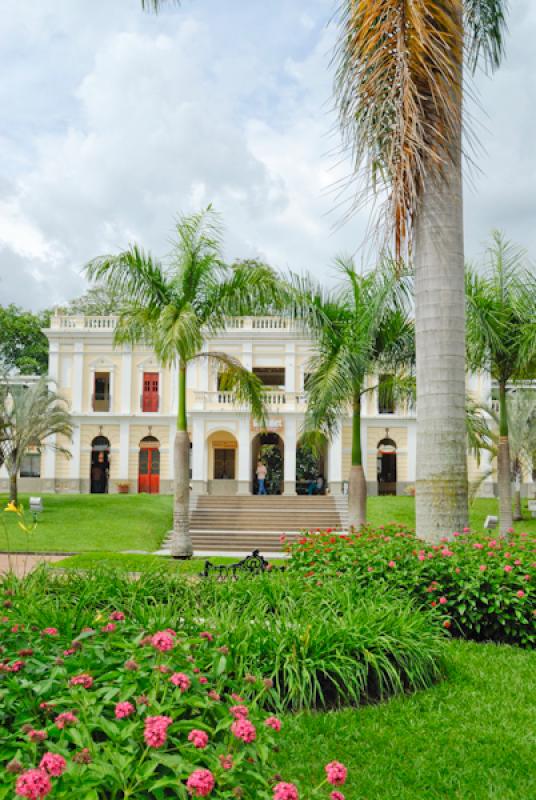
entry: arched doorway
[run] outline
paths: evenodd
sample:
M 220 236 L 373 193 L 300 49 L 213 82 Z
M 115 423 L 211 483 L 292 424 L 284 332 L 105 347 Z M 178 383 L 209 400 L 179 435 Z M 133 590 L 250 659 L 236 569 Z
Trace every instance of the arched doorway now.
M 252 442 L 252 462 L 253 484 L 254 494 L 258 494 L 258 485 L 256 477 L 256 472 L 257 464 L 259 460 L 263 462 L 267 468 L 266 489 L 268 494 L 281 494 L 283 490 L 284 470 L 284 443 L 282 438 L 277 434 L 273 432 L 256 434 Z
M 160 487 L 160 463 L 159 440 L 153 436 L 148 436 L 140 441 L 139 458 L 138 485 L 138 493 L 158 494 Z
M 110 442 L 107 437 L 100 435 L 93 439 L 91 446 L 90 487 L 91 494 L 101 494 L 108 493 L 110 462 Z
M 386 437 L 378 442 L 377 451 L 377 469 L 378 495 L 397 495 L 397 465 L 396 442 L 388 437 Z
M 305 439 L 298 440 L 296 451 L 296 493 L 300 495 L 307 494 L 326 494 L 326 438 L 322 436 L 311 440 Z

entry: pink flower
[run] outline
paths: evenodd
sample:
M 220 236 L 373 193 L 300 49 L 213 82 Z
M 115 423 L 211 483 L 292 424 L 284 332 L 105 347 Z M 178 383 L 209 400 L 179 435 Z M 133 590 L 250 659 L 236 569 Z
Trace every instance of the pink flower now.
M 525 592 L 522 590 L 520 590 L 516 592 L 518 598 L 523 598 L 525 596 Z
M 392 560 L 388 562 L 388 566 L 389 568 L 393 568 L 396 567 L 396 562 L 393 560 Z
M 514 568 L 510 565 L 506 565 L 504 568 L 504 571 L 507 572 L 507 573 L 512 571 L 513 569 Z
M 115 717 L 118 719 L 122 719 L 130 716 L 134 713 L 135 709 L 134 705 L 127 701 L 122 702 L 118 702 L 115 707 Z
M 22 660 L 17 660 L 11 665 L 10 670 L 12 672 L 18 672 L 25 666 L 25 662 Z
M 486 571 L 487 568 L 486 565 L 480 565 L 479 568 L 480 571 L 482 572 Z
M 101 627 L 102 632 L 113 632 L 115 631 L 117 627 L 112 621 Z
M 207 769 L 198 769 L 193 771 L 188 778 L 186 784 L 189 793 L 196 797 L 204 797 L 209 795 L 215 787 L 215 780 L 211 771 Z
M 221 697 L 220 696 L 215 690 L 211 689 L 208 693 L 208 697 L 215 702 L 220 701 Z
M 439 602 L 441 605 L 445 605 L 447 602 L 447 598 L 443 596 L 439 598 Z
M 337 791 L 333 791 L 330 795 L 330 800 L 345 800 L 345 797 L 341 792 Z
M 426 560 L 426 556 L 424 552 L 420 551 L 417 556 L 419 561 L 424 561 Z
M 208 679 L 206 677 L 202 676 L 198 678 L 200 679 L 199 680 L 200 684 L 204 684 L 203 685 L 208 683 Z
M 70 679 L 70 685 L 75 686 L 81 686 L 86 689 L 90 689 L 93 684 L 93 679 L 90 675 L 86 674 L 81 674 Z
M 231 693 L 231 695 L 230 695 L 232 700 L 237 703 L 243 703 L 244 701 L 242 697 L 236 693 Z
M 235 720 L 231 726 L 231 730 L 235 737 L 242 740 L 246 743 L 252 743 L 256 738 L 256 730 L 253 724 L 249 720 L 242 718 Z
M 139 665 L 134 660 L 130 659 L 125 662 L 124 666 L 126 670 L 131 671 L 136 671 L 139 669 Z
M 145 741 L 148 746 L 157 748 L 162 746 L 165 742 L 167 738 L 167 729 L 172 722 L 171 718 L 167 716 L 155 716 L 151 717 L 146 717 L 144 725 L 144 737 Z
M 203 631 L 199 633 L 200 638 L 205 639 L 210 642 L 214 640 L 214 638 L 213 634 L 207 631 Z
M 42 634 L 50 636 L 57 636 L 59 635 L 58 630 L 57 628 L 51 627 L 45 627 L 47 628 L 43 629 Z
M 223 769 L 225 770 L 229 770 L 233 768 L 233 759 L 232 755 L 220 755 L 219 757 L 220 763 Z
M 482 548 L 483 550 L 484 545 L 480 543 L 474 543 L 473 546 L 473 548 L 481 550 Z
M 514 562 L 515 565 L 518 566 L 522 564 L 522 563 L 521 559 L 516 559 Z
M 56 716 L 54 721 L 57 728 L 62 729 L 70 725 L 78 724 L 78 719 L 74 713 L 70 712 L 63 712 Z
M 266 719 L 264 724 L 269 727 L 278 732 L 281 730 L 281 726 L 282 724 L 280 720 L 276 717 L 272 716 Z
M 181 693 L 186 691 L 191 687 L 191 682 L 189 678 L 186 674 L 182 673 L 173 673 L 169 679 L 172 684 L 180 689 Z
M 32 729 L 28 731 L 28 738 L 33 742 L 42 742 L 48 738 L 48 734 L 46 730 L 40 730 Z
M 445 557 L 450 557 L 454 555 L 453 551 L 449 550 L 446 546 L 445 548 L 441 550 L 441 555 Z
M 246 706 L 242 705 L 237 705 L 236 706 L 232 706 L 229 710 L 232 715 L 235 719 L 243 719 L 247 718 L 249 714 L 249 710 Z
M 470 528 L 468 527 L 464 527 L 463 530 L 464 533 L 466 533 L 470 531 Z
M 160 652 L 164 652 L 173 649 L 174 645 L 174 638 L 170 633 L 165 631 L 161 631 L 156 633 L 151 637 L 150 642 L 152 646 Z
M 333 761 L 326 765 L 325 769 L 328 782 L 333 785 L 342 785 L 345 783 L 347 775 L 347 768 L 340 762 Z
M 274 787 L 273 794 L 273 800 L 299 800 L 299 797 L 297 788 L 293 783 L 280 782 Z
M 30 800 L 39 800 L 49 794 L 53 788 L 49 777 L 45 771 L 41 769 L 30 769 L 20 775 L 16 782 L 16 794 L 22 797 L 28 798 Z
M 56 777 L 60 777 L 67 767 L 67 763 L 64 757 L 58 754 L 48 752 L 43 755 L 38 766 L 51 776 Z
M 125 619 L 125 615 L 123 612 L 119 611 L 115 611 L 110 614 L 110 620 L 115 621 L 124 621 Z
M 188 741 L 192 743 L 197 749 L 203 749 L 208 745 L 209 738 L 206 732 L 200 730 L 194 729 L 189 733 L 188 737 Z

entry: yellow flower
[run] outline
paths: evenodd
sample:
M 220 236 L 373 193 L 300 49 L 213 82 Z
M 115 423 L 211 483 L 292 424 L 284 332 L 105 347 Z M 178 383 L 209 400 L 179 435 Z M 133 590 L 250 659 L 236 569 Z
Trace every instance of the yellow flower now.
M 10 501 L 4 510 L 6 512 L 10 512 L 17 513 L 20 511 L 19 510 L 13 501 Z

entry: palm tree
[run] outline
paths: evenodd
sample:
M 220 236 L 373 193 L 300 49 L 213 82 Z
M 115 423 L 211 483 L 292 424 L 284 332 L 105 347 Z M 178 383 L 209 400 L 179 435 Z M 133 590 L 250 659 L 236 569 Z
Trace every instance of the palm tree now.
M 223 263 L 220 219 L 210 206 L 199 213 L 180 217 L 176 226 L 177 238 L 168 264 L 164 266 L 136 245 L 117 255 L 107 255 L 94 260 L 85 268 L 89 277 L 103 284 L 123 298 L 115 334 L 115 343 L 148 342 L 164 366 L 178 365 L 178 413 L 174 449 L 175 465 L 173 529 L 171 533 L 171 552 L 176 557 L 192 557 L 192 546 L 189 528 L 189 437 L 187 427 L 187 365 L 196 359 L 207 359 L 221 370 L 219 388 L 233 392 L 236 403 L 249 405 L 255 418 L 263 422 L 265 415 L 262 382 L 243 367 L 238 360 L 222 352 L 204 352 L 203 343 L 206 336 L 216 334 L 224 330 L 229 317 L 259 312 L 270 307 L 279 292 L 279 280 L 270 268 L 258 262 L 242 262 L 230 267 Z
M 499 65 L 503 52 L 506 0 L 428 0 L 419 3 L 406 0 L 341 0 L 340 35 L 335 56 L 336 68 L 335 88 L 344 144 L 349 148 L 362 188 L 354 201 L 358 205 L 373 196 L 386 199 L 377 222 L 394 240 L 398 257 L 407 245 L 414 254 L 417 370 L 417 469 L 416 498 L 417 536 L 435 541 L 466 525 L 468 516 L 465 414 L 464 271 L 461 151 L 462 143 L 463 50 L 471 72 L 481 63 L 493 69 Z
M 329 292 L 306 281 L 298 284 L 304 305 L 310 309 L 307 315 L 318 352 L 310 361 L 306 388 L 308 403 L 305 424 L 305 432 L 317 432 L 330 439 L 337 430 L 350 407 L 352 416 L 352 450 L 348 502 L 349 527 L 360 528 L 366 521 L 367 492 L 361 442 L 361 413 L 363 396 L 377 389 L 384 395 L 408 397 L 412 388 L 411 368 L 414 354 L 414 336 L 413 323 L 409 316 L 401 283 L 397 276 L 385 269 L 363 274 L 358 273 L 352 260 L 338 259 L 337 264 L 342 280 L 338 288 Z M 369 381 L 379 374 L 385 376 L 380 383 Z
M 467 315 L 467 356 L 469 366 L 473 369 L 487 369 L 498 385 L 499 402 L 498 481 L 500 522 L 501 533 L 505 535 L 512 524 L 511 456 L 510 452 L 507 390 L 508 384 L 533 377 L 536 372 L 536 279 L 525 266 L 525 252 L 504 239 L 500 232 L 495 231 L 492 235 L 492 242 L 487 251 L 487 261 L 482 270 L 467 268 L 466 281 Z
M 0 446 L 2 453 L 0 461 L 4 463 L 9 473 L 10 501 L 17 505 L 18 501 L 18 487 L 17 480 L 23 458 L 31 447 L 42 449 L 48 448 L 70 456 L 69 450 L 49 438 L 59 434 L 69 439 L 72 435 L 73 425 L 65 400 L 52 389 L 48 378 L 42 377 L 35 383 L 27 387 L 10 384 L 9 379 L 4 379 L 0 385 L 0 411 L 3 434 Z

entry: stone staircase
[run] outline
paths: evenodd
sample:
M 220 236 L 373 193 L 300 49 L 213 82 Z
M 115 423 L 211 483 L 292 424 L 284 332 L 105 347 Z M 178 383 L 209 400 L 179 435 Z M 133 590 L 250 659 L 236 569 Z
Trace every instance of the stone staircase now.
M 282 552 L 281 535 L 285 534 L 289 538 L 299 536 L 302 531 L 316 528 L 342 530 L 346 524 L 347 509 L 346 498 L 329 496 L 200 496 L 192 498 L 191 531 L 195 553 L 223 554 L 227 553 L 246 554 L 257 548 L 263 553 L 276 554 Z

